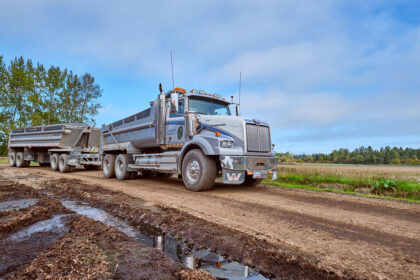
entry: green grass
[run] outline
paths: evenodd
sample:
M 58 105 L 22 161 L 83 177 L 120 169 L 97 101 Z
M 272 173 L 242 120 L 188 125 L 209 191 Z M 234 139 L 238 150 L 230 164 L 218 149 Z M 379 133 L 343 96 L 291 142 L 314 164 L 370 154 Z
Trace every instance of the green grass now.
M 8 159 L 7 158 L 5 159 L 0 159 L 0 164 L 7 164 L 8 163 Z
M 420 184 L 415 181 L 410 181 L 393 179 L 382 177 L 349 177 L 337 175 L 322 175 L 318 173 L 298 172 L 280 172 L 276 181 L 267 180 L 263 182 L 266 184 L 294 188 L 303 188 L 312 190 L 353 194 L 367 196 L 403 199 L 404 200 L 420 202 Z

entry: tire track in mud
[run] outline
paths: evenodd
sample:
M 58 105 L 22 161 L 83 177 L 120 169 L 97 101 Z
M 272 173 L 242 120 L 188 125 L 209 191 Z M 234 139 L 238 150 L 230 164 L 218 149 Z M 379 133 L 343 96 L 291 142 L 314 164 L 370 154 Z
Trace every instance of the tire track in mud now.
M 331 220 L 306 214 L 286 210 L 254 203 L 249 203 L 245 204 L 224 198 L 218 198 L 224 201 L 224 203 L 230 205 L 235 208 L 245 211 L 255 211 L 259 214 L 271 217 L 274 220 L 281 222 L 292 223 L 296 225 L 318 230 L 322 231 L 339 239 L 347 239 L 351 241 L 363 241 L 375 245 L 397 249 L 404 253 L 409 254 L 417 258 L 420 258 L 420 244 L 419 240 L 391 234 L 384 232 L 361 226 L 345 223 L 336 222 Z
M 303 194 L 299 193 L 295 190 L 283 189 L 279 190 L 275 190 L 265 187 L 254 190 L 245 190 L 245 192 L 252 194 L 256 194 L 261 192 L 262 190 L 264 194 L 269 194 L 277 197 L 281 197 L 298 202 L 308 203 L 316 205 L 332 207 L 348 211 L 366 214 L 380 215 L 381 216 L 394 218 L 411 222 L 420 223 L 419 214 L 420 216 L 420 211 L 400 209 L 392 207 L 370 203 L 364 203 L 360 201 L 350 201 L 342 199 L 326 197 L 327 196 L 320 197 L 316 196 L 312 193 L 305 193 Z M 400 201 L 399 203 L 413 204 L 414 203 Z M 367 199 L 377 200 L 377 198 L 364 198 Z

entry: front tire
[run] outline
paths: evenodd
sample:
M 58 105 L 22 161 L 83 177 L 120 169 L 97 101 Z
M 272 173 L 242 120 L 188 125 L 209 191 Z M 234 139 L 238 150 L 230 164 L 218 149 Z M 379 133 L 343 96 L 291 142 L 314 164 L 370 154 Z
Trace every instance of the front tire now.
M 113 154 L 106 154 L 104 158 L 103 159 L 102 165 L 102 169 L 104 177 L 108 178 L 112 178 L 115 177 L 115 164 L 116 156 Z
M 205 156 L 201 150 L 197 149 L 194 149 L 189 151 L 186 155 L 183 160 L 182 169 L 182 177 L 185 185 L 188 190 L 193 191 L 202 191 L 211 189 L 213 187 L 217 173 L 216 163 L 215 160 L 209 157 Z
M 242 185 L 247 186 L 255 186 L 259 184 L 264 180 L 262 179 L 255 179 L 251 177 L 253 176 L 249 175 L 246 175 L 244 182 L 243 181 Z
M 50 160 L 50 164 L 51 170 L 56 171 L 58 170 L 58 166 L 59 156 L 57 153 L 53 153 L 55 154 L 52 154 Z
M 132 172 L 127 171 L 128 163 L 126 154 L 119 154 L 116 159 L 115 162 L 115 174 L 118 179 L 122 180 L 126 180 L 130 178 L 132 173 Z
M 16 165 L 16 152 L 10 152 L 8 158 L 9 162 L 9 166 L 11 167 L 15 167 Z

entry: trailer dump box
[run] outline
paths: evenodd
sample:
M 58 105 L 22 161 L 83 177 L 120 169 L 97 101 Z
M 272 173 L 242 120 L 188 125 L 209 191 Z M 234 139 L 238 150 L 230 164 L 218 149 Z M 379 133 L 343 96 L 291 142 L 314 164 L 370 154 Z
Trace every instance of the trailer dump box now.
M 87 132 L 90 128 L 88 125 L 82 124 L 60 124 L 58 125 L 39 126 L 17 129 L 12 130 L 9 137 L 9 148 L 32 148 L 36 147 L 55 148 L 60 148 L 89 147 L 87 146 L 95 147 L 99 147 L 99 129 L 96 130 L 97 138 L 93 135 L 90 137 L 84 137 L 90 139 L 83 139 L 83 134 Z
M 11 130 L 9 137 L 9 162 L 10 166 L 22 167 L 29 166 L 30 162 L 34 161 L 43 166 L 51 165 L 52 170 L 59 170 L 63 172 L 71 171 L 77 165 L 84 165 L 88 169 L 101 164 L 99 152 L 100 130 L 82 123 L 70 123 L 68 124 L 60 124 L 30 127 Z

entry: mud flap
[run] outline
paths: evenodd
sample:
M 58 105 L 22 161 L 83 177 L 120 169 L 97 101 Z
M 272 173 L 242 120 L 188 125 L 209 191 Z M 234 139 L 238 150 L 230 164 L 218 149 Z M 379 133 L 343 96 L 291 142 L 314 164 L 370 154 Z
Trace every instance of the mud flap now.
M 273 181 L 277 179 L 278 177 L 278 171 L 277 170 L 273 170 L 272 177 L 272 179 Z
M 67 159 L 66 164 L 73 166 L 75 166 L 79 164 L 79 161 L 80 155 L 70 155 Z
M 241 184 L 244 182 L 245 178 L 245 172 L 243 171 L 236 171 L 223 169 L 222 171 L 223 183 L 228 184 Z

